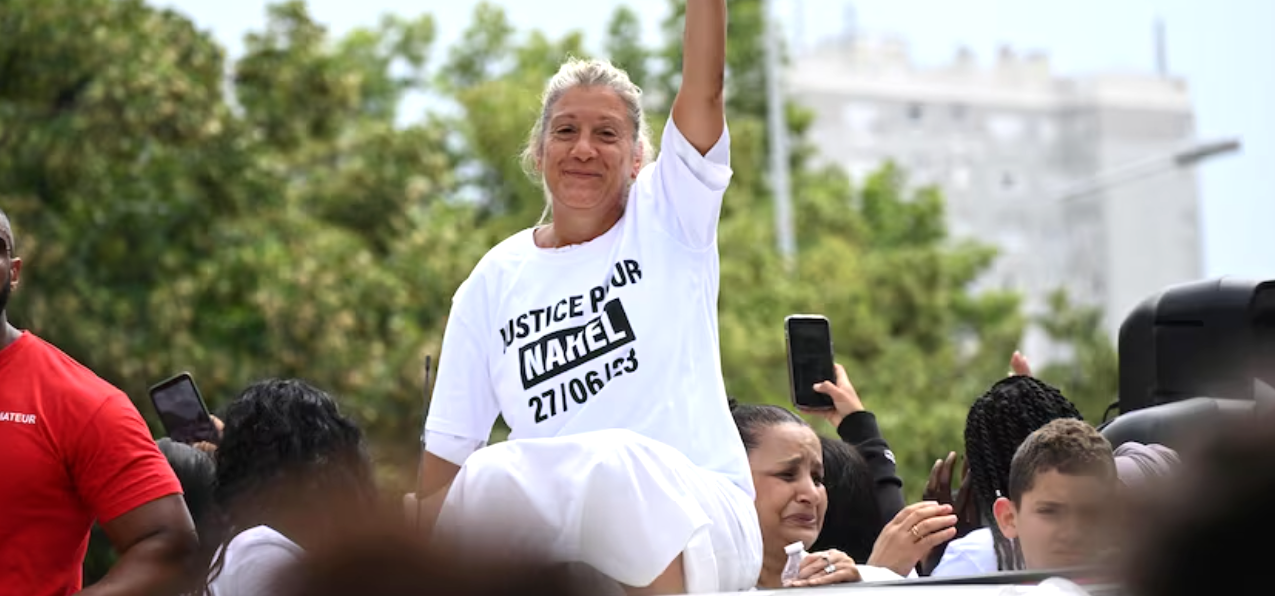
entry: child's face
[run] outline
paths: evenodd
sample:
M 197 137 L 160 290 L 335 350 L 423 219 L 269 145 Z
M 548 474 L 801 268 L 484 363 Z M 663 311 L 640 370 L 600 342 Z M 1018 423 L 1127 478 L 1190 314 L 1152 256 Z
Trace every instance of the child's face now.
M 1055 470 L 1048 470 L 1035 476 L 1032 488 L 1022 495 L 1018 507 L 1004 497 L 997 502 L 995 512 L 1002 533 L 1008 538 L 1017 538 L 1022 549 L 1027 569 L 1045 570 L 1081 566 L 1094 562 L 1108 545 L 1109 522 L 1114 500 L 1114 480 L 1105 480 L 1096 476 L 1063 474 Z

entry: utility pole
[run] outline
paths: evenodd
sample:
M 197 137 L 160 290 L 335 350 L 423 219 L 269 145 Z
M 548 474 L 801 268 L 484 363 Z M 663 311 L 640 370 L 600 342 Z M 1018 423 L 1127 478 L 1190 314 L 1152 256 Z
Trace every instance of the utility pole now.
M 783 74 L 781 61 L 782 37 L 774 0 L 764 0 L 765 67 L 768 105 L 768 120 L 771 175 L 770 179 L 775 202 L 776 232 L 778 247 L 786 269 L 791 272 L 795 265 L 795 244 L 791 200 L 791 188 L 789 166 L 788 132 L 785 114 L 785 105 L 781 82 Z

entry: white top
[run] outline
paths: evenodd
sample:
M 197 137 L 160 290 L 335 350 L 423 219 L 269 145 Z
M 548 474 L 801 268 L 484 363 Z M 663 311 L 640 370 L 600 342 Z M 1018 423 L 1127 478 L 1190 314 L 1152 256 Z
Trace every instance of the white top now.
M 993 537 L 990 528 L 980 528 L 969 533 L 965 536 L 949 543 L 939 564 L 931 574 L 935 577 L 954 577 L 988 574 L 999 572 Z
M 720 363 L 717 314 L 719 267 L 716 236 L 722 198 L 732 174 L 729 164 L 729 136 L 726 130 L 707 155 L 700 155 L 670 120 L 665 129 L 660 156 L 640 172 L 628 195 L 624 216 L 609 231 L 588 243 L 557 249 L 537 248 L 531 228 L 518 233 L 489 250 L 455 294 L 445 333 L 438 375 L 426 423 L 426 450 L 459 465 L 487 439 L 498 413 L 511 428 L 510 439 L 557 437 L 610 428 L 628 429 L 676 448 L 699 467 L 724 474 L 750 496 L 754 495 L 746 454 L 729 412 Z
M 549 561 L 580 562 L 624 585 L 649 586 L 681 553 L 688 594 L 747 589 L 755 584 L 760 572 L 763 546 L 754 500 L 724 475 L 703 470 L 677 449 L 628 429 L 607 429 L 560 437 L 523 439 L 494 444 L 470 455 L 451 484 L 435 527 L 435 537 L 454 550 L 490 557 L 506 553 L 530 552 Z
M 301 547 L 270 527 L 262 525 L 251 528 L 240 533 L 226 546 L 223 568 L 209 586 L 212 596 L 270 596 L 277 594 L 281 571 L 298 562 L 305 552 Z

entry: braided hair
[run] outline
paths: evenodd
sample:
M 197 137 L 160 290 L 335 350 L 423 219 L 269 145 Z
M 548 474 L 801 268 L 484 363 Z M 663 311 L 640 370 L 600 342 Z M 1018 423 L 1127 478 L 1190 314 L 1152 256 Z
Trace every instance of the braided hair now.
M 222 516 L 223 542 L 206 578 L 209 585 L 224 568 L 225 548 L 241 532 L 259 525 L 268 525 L 280 513 L 312 499 L 314 495 L 328 495 L 370 505 L 375 499 L 373 472 L 362 433 L 355 423 L 341 414 L 332 396 L 302 381 L 270 379 L 247 387 L 228 408 L 224 416 L 225 430 L 216 452 L 217 473 L 213 497 Z
M 990 521 L 993 506 L 997 498 L 1009 495 L 1009 475 L 1012 459 L 1018 447 L 1031 433 L 1053 420 L 1061 418 L 1083 419 L 1076 407 L 1055 388 L 1031 376 L 1011 376 L 996 383 L 972 405 L 968 413 L 964 434 L 966 458 L 969 464 L 970 484 L 980 514 Z M 1003 536 L 994 522 L 984 523 L 993 534 L 999 570 L 1020 570 L 1023 566 L 1021 554 L 1015 545 Z

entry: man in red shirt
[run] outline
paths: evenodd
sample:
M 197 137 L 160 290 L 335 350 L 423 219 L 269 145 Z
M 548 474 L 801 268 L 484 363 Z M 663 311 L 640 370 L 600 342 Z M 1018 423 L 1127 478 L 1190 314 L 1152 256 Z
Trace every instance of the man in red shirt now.
M 174 594 L 188 577 L 199 544 L 175 475 L 153 441 L 145 423 L 127 396 L 51 345 L 7 323 L 7 300 L 20 279 L 21 260 L 14 255 L 14 236 L 7 217 L 0 211 L 0 358 L 0 596 L 61 596 L 79 592 L 85 596 Z M 97 519 L 119 554 L 118 562 L 102 581 L 81 592 L 82 566 L 93 521 Z

